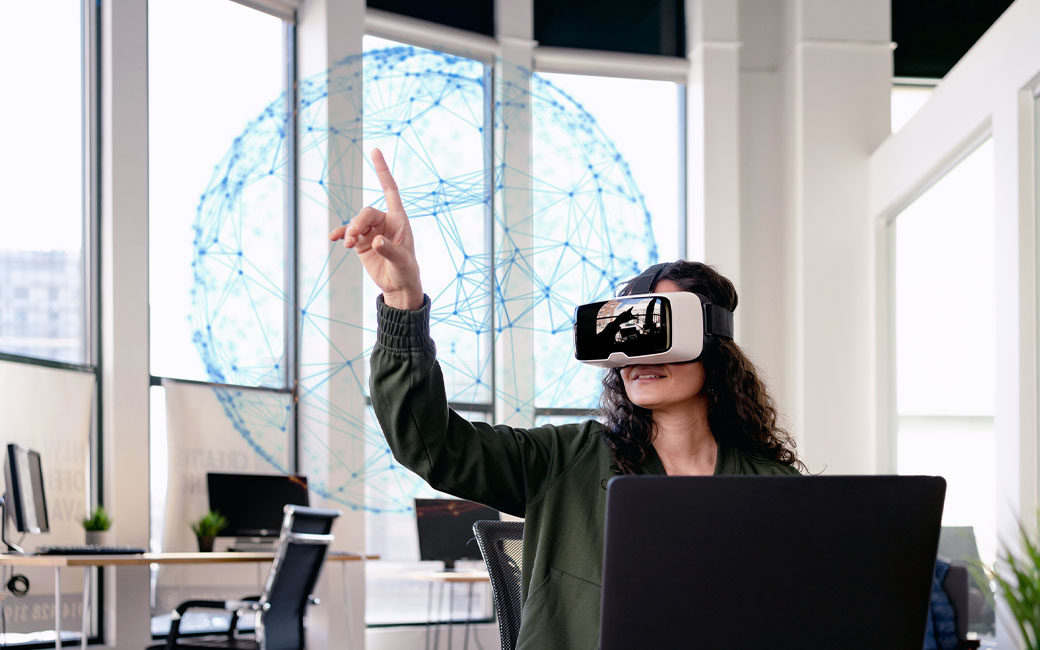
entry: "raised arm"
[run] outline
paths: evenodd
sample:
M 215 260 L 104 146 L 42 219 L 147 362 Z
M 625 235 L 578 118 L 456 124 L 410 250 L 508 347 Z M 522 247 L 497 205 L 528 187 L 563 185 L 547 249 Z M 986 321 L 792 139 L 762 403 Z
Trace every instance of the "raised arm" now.
M 423 294 L 410 226 L 396 184 L 380 151 L 373 151 L 373 162 L 386 198 L 386 213 L 367 206 L 347 225 L 334 229 L 329 238 L 357 251 L 367 272 L 383 292 L 377 312 L 377 340 L 371 356 L 370 384 L 374 411 L 395 459 L 441 491 L 489 505 L 501 511 L 523 516 L 527 501 L 559 474 L 583 444 L 576 436 L 562 436 L 555 427 L 539 427 L 528 430 L 468 422 L 449 408 L 440 367 L 436 360 L 435 346 L 429 335 L 429 302 Z

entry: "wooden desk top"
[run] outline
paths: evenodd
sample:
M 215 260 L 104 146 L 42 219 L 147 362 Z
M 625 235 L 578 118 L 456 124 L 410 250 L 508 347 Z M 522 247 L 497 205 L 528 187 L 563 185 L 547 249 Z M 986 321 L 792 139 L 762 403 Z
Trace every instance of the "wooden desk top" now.
M 122 555 L 106 555 L 102 554 L 86 555 L 32 555 L 0 554 L 0 565 L 52 567 L 97 566 L 136 566 L 154 564 L 198 564 L 264 562 L 273 560 L 275 554 L 271 552 L 171 552 Z M 371 554 L 365 555 L 333 551 L 326 557 L 327 562 L 343 562 L 367 560 L 378 560 L 380 556 Z
M 416 572 L 408 574 L 410 578 L 423 581 L 445 583 L 469 583 L 490 582 L 490 578 L 487 570 L 460 570 L 458 571 L 438 571 Z

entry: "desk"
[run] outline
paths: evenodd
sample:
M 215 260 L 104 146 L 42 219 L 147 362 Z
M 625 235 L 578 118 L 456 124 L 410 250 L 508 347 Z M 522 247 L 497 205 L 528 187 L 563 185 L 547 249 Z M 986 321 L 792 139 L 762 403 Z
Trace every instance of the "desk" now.
M 444 587 L 449 586 L 448 627 L 448 635 L 447 646 L 448 650 L 452 650 L 452 629 L 454 621 L 452 609 L 455 584 L 468 584 L 467 609 L 464 632 L 464 650 L 468 647 L 469 632 L 471 620 L 472 598 L 474 585 L 480 583 L 490 584 L 490 577 L 486 570 L 482 570 L 438 571 L 418 572 L 409 574 L 410 578 L 429 583 L 425 650 L 429 650 L 430 642 L 430 629 L 432 625 L 435 629 L 434 650 L 439 647 L 440 620 L 439 616 L 442 608 Z M 439 585 L 438 609 L 437 613 L 438 618 L 435 622 L 430 614 L 433 600 L 432 593 L 435 584 Z
M 53 567 L 55 571 L 55 648 L 61 648 L 61 569 L 65 567 L 83 567 L 83 600 L 81 634 L 81 649 L 87 649 L 90 615 L 89 603 L 91 567 L 160 565 L 268 562 L 274 560 L 274 552 L 175 552 L 171 553 L 152 553 L 121 555 L 26 555 L 0 554 L 0 566 L 25 567 Z M 333 551 L 327 555 L 326 562 L 348 562 L 380 559 L 378 555 L 364 555 Z

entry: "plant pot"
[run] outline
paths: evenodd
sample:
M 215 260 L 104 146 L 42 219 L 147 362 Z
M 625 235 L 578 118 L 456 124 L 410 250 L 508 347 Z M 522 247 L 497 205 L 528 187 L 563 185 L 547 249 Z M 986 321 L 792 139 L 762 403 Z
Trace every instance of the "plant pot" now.
M 105 530 L 106 531 L 85 531 L 85 542 L 86 544 L 103 546 L 107 544 L 108 536 L 109 531 Z
M 198 547 L 200 552 L 212 552 L 213 550 L 215 537 L 211 536 L 197 536 Z

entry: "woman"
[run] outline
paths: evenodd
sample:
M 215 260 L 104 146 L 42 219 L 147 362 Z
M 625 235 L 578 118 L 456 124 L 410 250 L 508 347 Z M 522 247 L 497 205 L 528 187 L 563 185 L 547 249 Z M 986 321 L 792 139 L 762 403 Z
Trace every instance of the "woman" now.
M 386 213 L 367 206 L 348 225 L 334 229 L 329 238 L 355 250 L 383 294 L 378 300 L 377 342 L 371 358 L 371 391 L 374 409 L 396 459 L 438 489 L 525 518 L 522 585 L 523 611 L 517 649 L 596 648 L 598 631 L 606 480 L 618 474 L 710 475 L 717 474 L 795 474 L 799 466 L 790 437 L 776 425 L 776 409 L 751 364 L 732 340 L 717 339 L 696 362 L 630 366 L 606 371 L 603 399 L 604 422 L 588 421 L 577 424 L 520 429 L 466 421 L 448 407 L 443 380 L 429 333 L 430 300 L 423 294 L 411 230 L 395 183 L 379 150 L 373 151 L 373 162 L 386 198 Z M 653 291 L 692 291 L 727 309 L 735 309 L 737 300 L 732 284 L 705 264 L 678 262 L 666 267 Z

